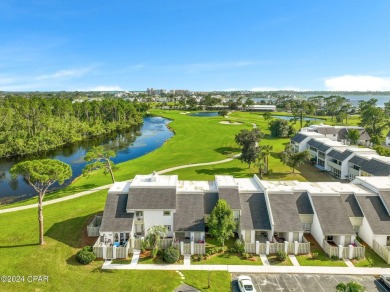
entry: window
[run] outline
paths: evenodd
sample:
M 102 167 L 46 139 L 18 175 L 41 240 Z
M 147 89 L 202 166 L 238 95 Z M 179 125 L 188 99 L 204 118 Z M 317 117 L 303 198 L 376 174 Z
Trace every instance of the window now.
M 333 241 L 333 236 L 326 236 L 326 241 Z
M 168 232 L 172 231 L 171 230 L 171 225 L 164 225 L 167 229 Z
M 171 212 L 169 211 L 163 211 L 163 216 L 170 216 L 171 214 Z
M 143 218 L 143 211 L 137 211 L 136 210 L 135 215 L 137 219 L 138 220 L 142 220 Z
M 311 223 L 302 223 L 302 227 L 305 232 L 310 232 L 311 230 Z

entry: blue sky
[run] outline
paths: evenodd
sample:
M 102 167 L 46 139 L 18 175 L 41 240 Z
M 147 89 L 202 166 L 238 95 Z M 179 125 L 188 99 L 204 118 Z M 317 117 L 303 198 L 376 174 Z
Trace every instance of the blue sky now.
M 148 87 L 171 89 L 210 90 L 227 90 L 236 89 L 259 90 L 289 89 L 308 90 L 390 90 L 390 0 L 365 1 L 355 0 L 299 1 L 276 0 L 268 1 L 199 0 L 119 1 L 28 0 L 23 1 L 3 0 L 0 5 L 0 90 L 144 90 Z

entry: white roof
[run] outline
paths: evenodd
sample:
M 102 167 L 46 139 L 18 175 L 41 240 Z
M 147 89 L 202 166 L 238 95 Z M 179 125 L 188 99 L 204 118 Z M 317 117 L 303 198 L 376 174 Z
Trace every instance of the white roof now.
M 191 192 L 217 192 L 217 187 L 215 182 L 213 181 L 178 181 L 177 186 L 177 191 L 178 193 Z
M 357 176 L 356 179 L 358 182 L 359 180 L 374 187 L 375 189 L 380 190 L 390 190 L 390 176 L 370 176 L 372 177 L 364 176 Z
M 328 146 L 335 147 L 342 147 L 346 148 L 351 147 L 340 142 L 332 140 L 328 138 L 315 138 L 313 139 L 324 144 Z
M 156 173 L 151 173 L 153 174 L 145 175 L 136 175 L 131 184 L 130 187 L 176 187 L 178 179 L 178 175 L 160 175 Z
M 215 178 L 216 183 L 218 188 L 223 187 L 237 187 L 237 184 L 233 176 L 227 175 L 216 175 Z
M 239 188 L 239 192 L 263 192 L 263 190 L 256 182 L 254 178 L 236 178 L 235 180 L 237 183 Z
M 122 182 L 116 182 L 112 185 L 108 191 L 108 193 L 128 193 L 129 188 L 130 186 L 130 182 L 124 181 Z

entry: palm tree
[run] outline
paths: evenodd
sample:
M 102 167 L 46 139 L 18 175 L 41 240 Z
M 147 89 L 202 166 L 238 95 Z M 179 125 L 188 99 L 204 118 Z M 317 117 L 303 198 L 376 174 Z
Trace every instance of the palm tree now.
M 152 249 L 152 256 L 153 258 L 157 255 L 159 242 L 162 240 L 160 239 L 165 237 L 167 232 L 167 228 L 163 225 L 156 225 L 158 226 L 154 226 L 148 229 L 148 233 L 145 239 L 148 244 Z
M 346 283 L 342 282 L 337 285 L 336 288 L 336 292 L 363 292 L 365 291 L 365 287 L 359 283 L 355 281 L 353 281 Z
M 263 157 L 265 165 L 265 174 L 267 174 L 269 170 L 269 161 L 268 159 L 270 154 L 273 149 L 273 146 L 271 145 L 262 145 L 264 146 L 260 146 L 260 151 L 263 155 Z

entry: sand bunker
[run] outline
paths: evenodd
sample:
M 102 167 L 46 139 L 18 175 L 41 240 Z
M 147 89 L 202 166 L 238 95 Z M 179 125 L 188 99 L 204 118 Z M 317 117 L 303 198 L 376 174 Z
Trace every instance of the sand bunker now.
M 219 122 L 222 124 L 235 125 L 240 125 L 243 123 L 237 122 L 223 121 Z

